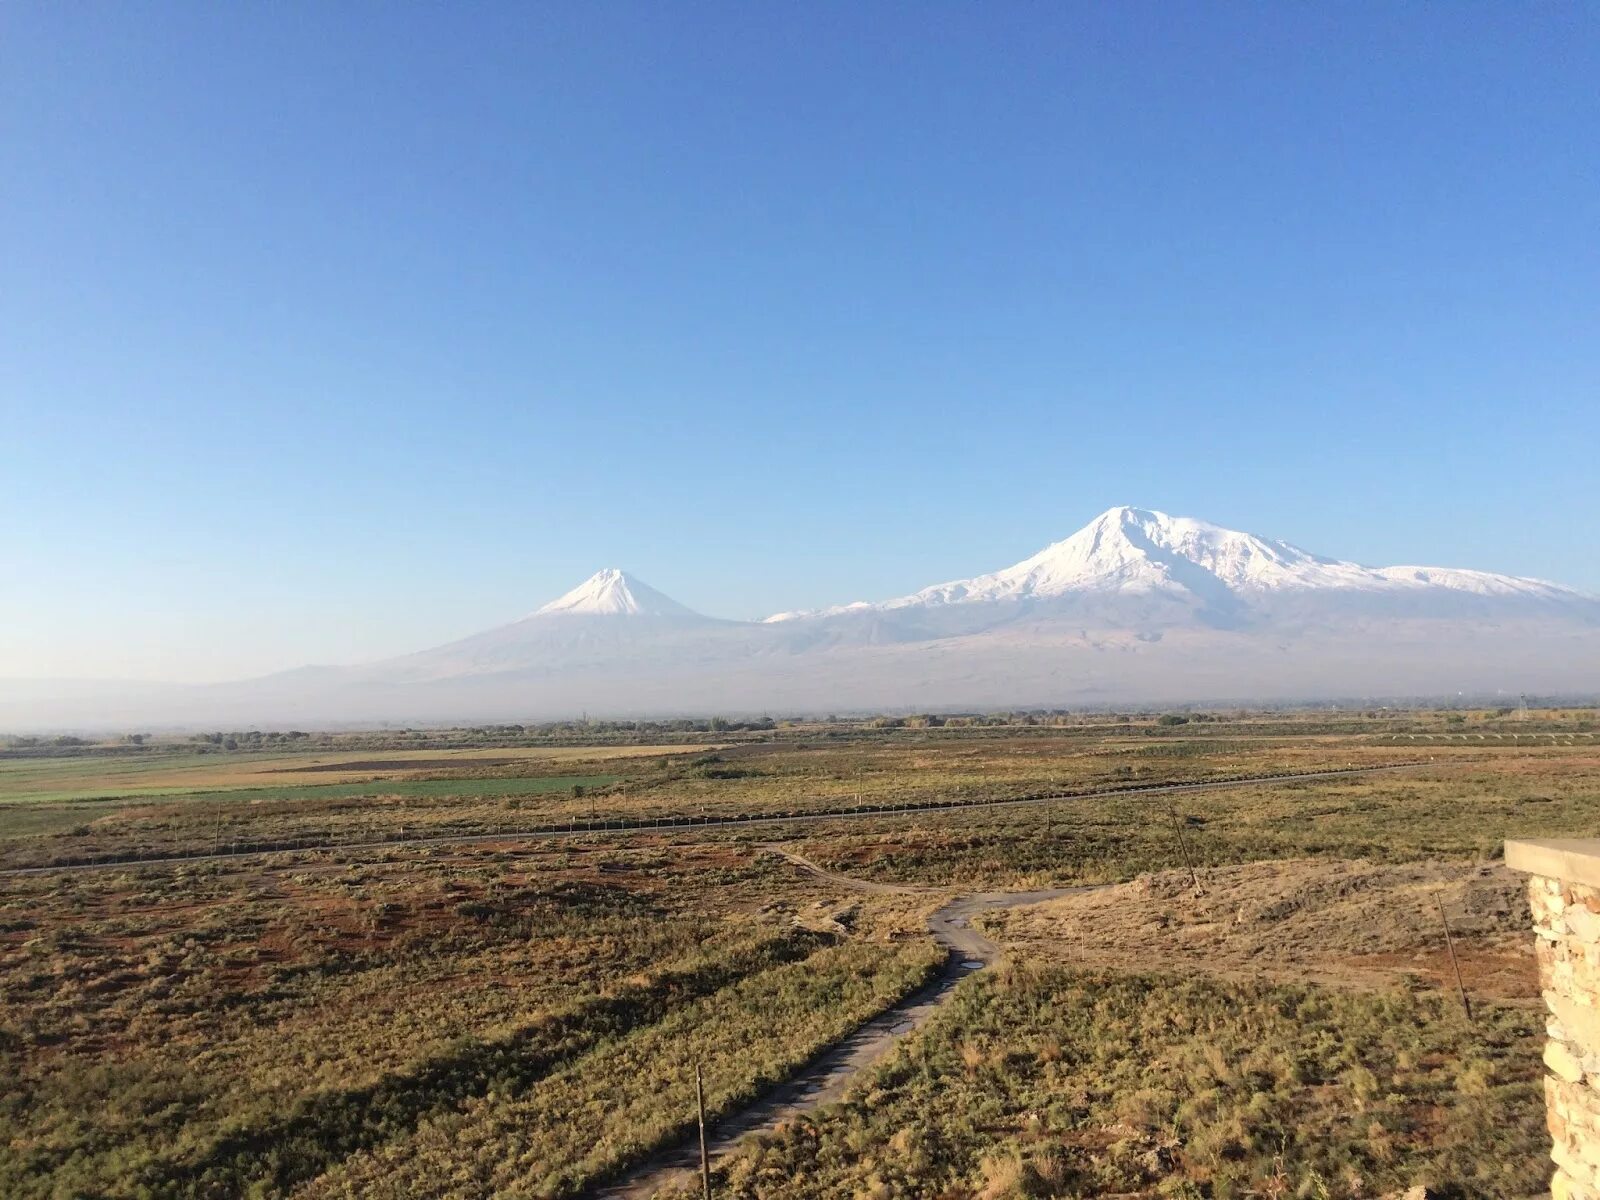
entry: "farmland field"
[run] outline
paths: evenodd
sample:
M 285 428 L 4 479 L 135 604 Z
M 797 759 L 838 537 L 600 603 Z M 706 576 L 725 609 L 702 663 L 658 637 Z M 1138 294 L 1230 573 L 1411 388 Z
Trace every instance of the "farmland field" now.
M 798 1070 L 821 1049 L 928 981 L 944 960 L 924 925 L 931 912 L 962 892 L 1111 885 L 980 919 L 1008 962 L 961 983 L 934 1019 L 860 1076 L 843 1099 L 746 1142 L 714 1165 L 719 1195 L 1375 1195 L 1419 1183 L 1453 1196 L 1525 1196 L 1539 1190 L 1544 1152 L 1537 1003 L 1519 881 L 1497 864 L 1505 836 L 1600 834 L 1600 753 L 1592 713 L 1562 712 L 1515 725 L 1500 714 L 1233 714 L 1208 718 L 799 725 L 757 730 L 498 732 L 316 736 L 289 750 L 154 740 L 139 746 L 11 746 L 0 763 L 0 999 L 0 1194 L 8 1196 L 570 1196 L 594 1190 L 683 1136 L 693 1115 L 693 1068 L 702 1067 L 713 1122 Z M 789 813 L 789 823 L 529 837 L 552 822 Z M 1478 1022 L 1462 1018 L 1429 904 L 1437 892 L 1452 913 Z M 1377 773 L 1141 795 L 1133 787 L 1354 767 L 1395 766 Z M 1054 796 L 1004 807 L 800 819 L 846 808 Z M 181 859 L 62 869 L 135 849 Z M 770 847 L 799 852 L 838 879 L 798 870 Z

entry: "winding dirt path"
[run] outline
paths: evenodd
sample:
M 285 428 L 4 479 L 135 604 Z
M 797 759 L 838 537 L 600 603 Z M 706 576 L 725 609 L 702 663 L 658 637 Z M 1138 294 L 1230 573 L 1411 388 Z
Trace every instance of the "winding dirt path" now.
M 791 1077 L 743 1109 L 708 1125 L 707 1150 L 713 1162 L 729 1154 L 746 1135 L 841 1098 L 854 1077 L 884 1057 L 899 1039 L 929 1021 L 962 979 L 993 964 L 1001 949 L 972 926 L 972 917 L 984 911 L 1029 905 L 1096 888 L 1076 887 L 1022 892 L 988 892 L 955 897 L 929 916 L 928 927 L 936 942 L 946 949 L 946 962 L 930 982 L 819 1053 Z M 623 1177 L 588 1193 L 598 1200 L 643 1200 L 670 1186 L 694 1182 L 699 1173 L 698 1137 L 693 1133 L 676 1145 L 657 1153 Z M 801 870 L 831 884 L 854 891 L 876 894 L 939 894 L 946 889 L 862 880 L 832 872 L 781 846 L 764 846 Z

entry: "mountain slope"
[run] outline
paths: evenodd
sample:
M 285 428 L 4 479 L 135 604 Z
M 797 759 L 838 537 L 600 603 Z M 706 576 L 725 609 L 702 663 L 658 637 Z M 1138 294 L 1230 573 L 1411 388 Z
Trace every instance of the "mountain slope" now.
M 1579 593 L 1542 581 L 1479 572 L 1417 567 L 1368 568 L 1355 563 L 1318 556 L 1293 545 L 1219 527 L 1200 520 L 1129 507 L 1109 509 L 1072 536 L 1011 567 L 976 578 L 938 585 L 883 604 L 884 608 L 1053 596 L 1090 591 L 1132 593 L 1166 591 L 1214 594 L 1218 586 L 1243 595 L 1312 589 L 1381 591 L 1421 587 L 1562 601 L 1584 599 Z
M 888 618 L 917 627 L 972 631 L 1004 621 L 1055 613 L 1114 626 L 1196 620 L 1212 626 L 1237 627 L 1292 613 L 1302 619 L 1320 608 L 1373 615 L 1396 614 L 1454 616 L 1488 611 L 1498 600 L 1501 613 L 1593 609 L 1594 599 L 1551 583 L 1484 572 L 1410 566 L 1375 568 L 1313 554 L 1291 544 L 1146 509 L 1120 507 L 1107 510 L 1073 535 L 1012 566 L 972 578 L 944 583 L 877 604 L 858 603 L 829 609 L 777 614 L 768 623 L 799 621 L 866 622 Z M 969 610 L 965 616 L 937 612 L 957 605 Z
M 165 725 L 280 724 L 521 720 L 588 712 L 641 715 L 723 712 L 1112 705 L 1193 701 L 1256 702 L 1368 696 L 1391 698 L 1492 691 L 1579 694 L 1600 692 L 1600 600 L 1551 583 L 1477 571 L 1410 566 L 1373 568 L 1313 554 L 1290 544 L 1144 509 L 1111 508 L 1070 536 L 1007 568 L 884 601 L 778 615 L 763 622 L 729 621 L 699 614 L 619 569 L 606 569 L 517 621 L 419 652 L 361 666 L 302 669 L 242 683 L 182 688 L 0 688 L 0 729 L 138 727 Z
M 358 668 L 363 679 L 372 682 L 445 679 L 528 670 L 545 672 L 613 662 L 645 667 L 659 660 L 705 654 L 708 645 L 729 644 L 728 632 L 745 628 L 744 624 L 703 616 L 625 572 L 609 567 L 519 620 L 438 647 Z

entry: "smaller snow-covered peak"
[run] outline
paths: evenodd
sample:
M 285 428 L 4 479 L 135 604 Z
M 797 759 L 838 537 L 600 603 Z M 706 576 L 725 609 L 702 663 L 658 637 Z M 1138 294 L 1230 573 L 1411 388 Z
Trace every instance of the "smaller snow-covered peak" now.
M 577 587 L 538 609 L 530 616 L 660 616 L 691 617 L 696 615 L 693 611 L 620 569 L 608 568 L 596 573 Z

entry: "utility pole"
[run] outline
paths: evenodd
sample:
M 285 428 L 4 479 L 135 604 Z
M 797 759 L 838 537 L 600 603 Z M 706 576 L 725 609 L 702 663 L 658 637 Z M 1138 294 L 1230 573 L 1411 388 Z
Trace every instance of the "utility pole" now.
M 701 1067 L 697 1062 L 695 1072 L 696 1096 L 701 1170 L 703 1193 L 703 1200 L 711 1200 L 711 1184 L 706 1136 L 703 1082 Z

